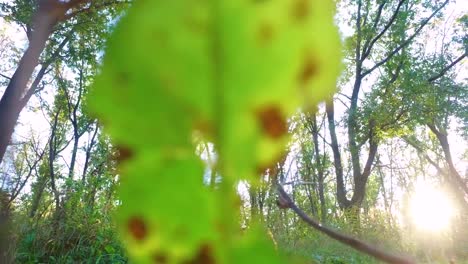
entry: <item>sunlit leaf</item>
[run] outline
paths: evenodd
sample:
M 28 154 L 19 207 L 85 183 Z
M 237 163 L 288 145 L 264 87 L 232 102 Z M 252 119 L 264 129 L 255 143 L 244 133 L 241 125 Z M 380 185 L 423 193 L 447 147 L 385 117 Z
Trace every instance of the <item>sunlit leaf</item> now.
M 168 263 L 177 262 L 198 263 L 245 263 L 281 263 L 268 236 L 262 237 L 263 232 L 249 232 L 239 238 L 240 227 L 235 227 L 238 213 L 234 184 L 239 179 L 253 180 L 258 171 L 273 164 L 282 157 L 288 138 L 288 118 L 301 107 L 310 108 L 333 93 L 339 68 L 339 39 L 333 23 L 333 3 L 302 0 L 290 1 L 137 1 L 120 22 L 109 42 L 101 75 L 96 80 L 94 92 L 90 97 L 92 109 L 99 114 L 107 130 L 126 157 L 122 159 L 120 196 L 122 204 L 117 216 L 122 235 L 134 260 L 144 263 Z M 223 178 L 219 190 L 211 190 L 203 184 L 204 171 L 192 140 L 195 130 L 214 143 L 220 156 L 219 171 Z

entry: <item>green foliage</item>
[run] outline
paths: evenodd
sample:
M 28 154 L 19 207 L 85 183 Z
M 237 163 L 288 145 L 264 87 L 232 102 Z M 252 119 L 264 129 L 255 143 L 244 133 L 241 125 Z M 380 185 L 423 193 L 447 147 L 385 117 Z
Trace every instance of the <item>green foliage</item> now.
M 371 257 L 359 253 L 352 249 L 317 232 L 311 232 L 307 226 L 299 222 L 295 222 L 292 216 L 287 220 L 292 222 L 289 229 L 276 229 L 273 233 L 279 246 L 286 251 L 288 255 L 295 256 L 300 256 L 313 262 L 310 263 L 324 263 L 328 264 L 343 263 L 379 263 Z M 371 241 L 380 241 L 384 237 L 390 241 L 394 241 L 398 238 L 398 234 L 393 232 L 381 222 L 375 220 L 379 219 L 371 218 L 366 216 L 361 218 L 364 223 L 361 227 L 360 233 L 364 234 L 365 239 Z M 328 225 L 340 230 L 346 230 L 347 233 L 352 233 L 349 229 L 351 224 L 342 217 L 336 217 L 329 220 Z M 275 224 L 280 226 L 280 220 Z M 373 226 L 366 224 L 368 223 L 373 224 Z M 374 231 L 373 228 L 377 227 Z
M 117 238 L 115 228 L 108 217 L 102 215 L 90 214 L 85 215 L 81 214 L 77 214 L 65 222 L 56 223 L 51 218 L 39 222 L 35 219 L 30 219 L 25 216 L 17 215 L 15 219 L 15 231 L 17 243 L 16 247 L 16 263 L 122 263 L 126 263 L 125 251 Z M 74 208 L 74 210 L 84 213 L 87 211 L 80 208 Z
M 235 183 L 242 179 L 253 180 L 258 171 L 271 166 L 281 157 L 288 139 L 287 118 L 300 107 L 314 107 L 316 103 L 330 96 L 334 89 L 339 67 L 339 39 L 333 23 L 333 5 L 331 1 L 320 2 L 297 0 L 286 1 L 137 1 L 120 22 L 109 42 L 102 73 L 96 80 L 95 90 L 90 98 L 93 109 L 98 113 L 116 144 L 120 146 L 121 157 L 131 157 L 121 167 L 121 181 L 120 196 L 122 203 L 116 218 L 131 257 L 139 263 L 177 263 L 185 261 L 227 263 L 281 263 L 268 239 L 258 234 L 262 228 L 252 228 L 245 234 L 240 234 Z M 217 168 L 223 178 L 218 189 L 211 190 L 203 184 L 203 166 L 195 152 L 194 133 L 214 143 L 219 156 Z

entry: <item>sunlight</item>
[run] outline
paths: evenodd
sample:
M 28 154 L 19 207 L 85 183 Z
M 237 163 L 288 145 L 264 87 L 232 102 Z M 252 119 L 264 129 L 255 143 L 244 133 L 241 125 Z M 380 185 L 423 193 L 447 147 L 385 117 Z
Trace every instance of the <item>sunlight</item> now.
M 415 226 L 426 231 L 441 231 L 449 228 L 451 219 L 454 213 L 454 208 L 448 197 L 443 191 L 437 189 L 433 186 L 423 183 L 418 183 L 416 186 L 415 191 L 410 201 L 410 215 Z

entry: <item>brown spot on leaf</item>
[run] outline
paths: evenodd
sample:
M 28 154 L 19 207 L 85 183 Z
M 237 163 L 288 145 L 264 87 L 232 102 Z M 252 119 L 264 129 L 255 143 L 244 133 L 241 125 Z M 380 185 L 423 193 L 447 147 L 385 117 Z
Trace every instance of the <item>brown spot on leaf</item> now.
M 124 72 L 120 72 L 116 74 L 116 81 L 118 85 L 118 87 L 126 86 L 129 82 L 129 80 L 130 78 L 128 73 Z
M 310 4 L 308 0 L 295 0 L 293 4 L 292 11 L 292 15 L 295 21 L 301 22 L 305 20 L 309 15 L 310 11 Z
M 218 219 L 219 220 L 214 221 L 214 232 L 222 238 L 227 236 L 228 234 L 228 229 L 226 225 L 222 220 Z
M 196 16 L 190 15 L 185 18 L 185 24 L 187 29 L 191 32 L 195 34 L 204 35 L 208 34 L 209 30 L 209 28 L 207 24 L 203 19 L 195 17 Z
M 184 264 L 215 264 L 216 262 L 215 257 L 214 259 L 212 247 L 208 244 L 204 244 L 200 246 L 200 247 L 197 254 L 194 258 L 184 262 Z
M 159 77 L 159 81 L 161 85 L 161 89 L 162 87 L 164 90 L 173 93 L 177 86 L 177 83 L 176 78 L 171 74 L 166 72 L 164 73 L 160 73 L 158 77 Z
M 225 224 L 220 221 L 217 221 L 215 224 L 215 230 L 220 233 L 224 233 L 226 230 Z
M 274 36 L 274 29 L 272 25 L 267 23 L 263 23 L 259 28 L 257 34 L 260 45 L 264 46 L 270 44 Z
M 115 148 L 117 148 L 117 155 L 116 160 L 119 164 L 120 163 L 132 158 L 133 156 L 133 151 L 129 148 L 125 146 L 119 145 Z
M 212 125 L 208 120 L 200 118 L 194 122 L 194 129 L 195 131 L 199 131 L 202 135 L 207 136 L 208 136 L 212 135 L 213 131 L 213 129 Z
M 256 172 L 257 174 L 261 176 L 265 175 L 267 171 L 269 168 L 269 166 L 261 165 L 257 167 Z
M 158 252 L 153 255 L 153 262 L 157 264 L 163 264 L 168 263 L 168 258 L 167 254 L 165 254 L 162 252 Z
M 302 68 L 298 77 L 298 80 L 301 85 L 305 85 L 316 75 L 317 75 L 319 69 L 317 61 L 311 56 L 308 56 Z
M 153 29 L 151 32 L 151 40 L 149 41 L 154 41 L 155 44 L 162 48 L 166 48 L 168 45 L 169 41 L 169 37 L 167 31 L 164 31 L 160 29 Z
M 267 107 L 262 109 L 257 112 L 257 117 L 260 123 L 262 129 L 265 134 L 270 137 L 274 139 L 278 139 L 284 135 L 288 132 L 288 128 L 286 119 L 283 115 L 279 107 L 274 105 Z
M 140 241 L 146 238 L 146 237 L 148 233 L 147 227 L 144 221 L 139 217 L 132 217 L 128 222 L 127 227 L 130 233 L 135 240 Z

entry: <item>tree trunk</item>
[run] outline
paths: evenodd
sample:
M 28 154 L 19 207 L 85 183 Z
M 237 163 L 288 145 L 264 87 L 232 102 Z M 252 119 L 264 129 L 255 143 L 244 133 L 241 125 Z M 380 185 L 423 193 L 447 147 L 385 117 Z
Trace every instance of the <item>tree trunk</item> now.
M 319 191 L 319 195 L 321 214 L 321 221 L 322 223 L 326 223 L 327 221 L 327 209 L 325 197 L 324 192 L 324 184 L 323 179 L 321 180 L 319 179 L 318 185 Z
M 430 129 L 436 136 L 442 148 L 447 165 L 448 165 L 449 171 L 447 179 L 457 198 L 463 208 L 468 212 L 468 202 L 466 197 L 468 197 L 468 187 L 467 183 L 457 171 L 454 165 L 448 140 L 447 132 L 442 129 L 438 129 L 434 124 L 427 124 Z
M 342 163 L 341 155 L 338 143 L 336 132 L 336 128 L 334 118 L 334 104 L 333 99 L 326 102 L 326 110 L 330 136 L 331 138 L 331 146 L 333 154 L 334 159 L 333 160 L 337 182 L 337 200 L 340 208 L 344 209 L 350 206 L 350 202 L 346 196 L 346 190 L 344 181 L 344 177 Z
M 320 203 L 321 219 L 322 223 L 326 223 L 326 218 L 327 212 L 326 203 L 324 193 L 324 182 L 325 178 L 324 167 L 324 161 L 322 163 L 319 148 L 319 139 L 318 141 L 319 130 L 317 122 L 317 117 L 314 113 L 312 123 L 312 128 L 314 148 L 315 154 L 315 161 L 317 174 L 318 188 L 318 194 Z M 325 159 L 325 155 L 323 158 Z
M 40 8 L 35 17 L 35 27 L 28 47 L 19 62 L 18 66 L 9 83 L 0 101 L 0 164 L 3 159 L 5 153 L 11 139 L 17 121 L 22 108 L 22 97 L 26 91 L 27 85 L 35 68 L 39 62 L 39 58 L 46 45 L 46 42 L 50 35 L 52 29 L 57 22 L 57 18 L 49 13 L 45 10 Z
M 37 183 L 37 184 L 34 191 L 32 203 L 31 208 L 29 215 L 30 218 L 34 218 L 34 216 L 35 216 L 40 204 L 40 202 L 42 199 L 43 193 L 45 188 L 47 184 L 47 180 L 46 177 L 41 176 L 41 177 Z
M 74 173 L 76 161 L 76 159 L 78 148 L 80 137 L 80 136 L 77 132 L 75 127 L 74 135 L 73 144 L 72 154 L 70 164 L 68 177 L 71 179 L 75 178 L 74 177 Z
M 14 253 L 11 246 L 15 243 L 12 243 L 11 239 L 13 239 L 13 235 L 11 231 L 10 213 L 10 209 L 7 204 L 9 199 L 7 193 L 0 189 L 0 263 L 13 263 L 12 260 L 13 260 L 12 255 Z

